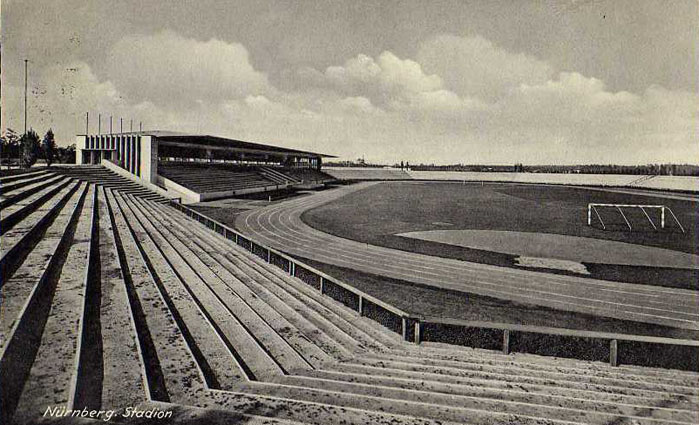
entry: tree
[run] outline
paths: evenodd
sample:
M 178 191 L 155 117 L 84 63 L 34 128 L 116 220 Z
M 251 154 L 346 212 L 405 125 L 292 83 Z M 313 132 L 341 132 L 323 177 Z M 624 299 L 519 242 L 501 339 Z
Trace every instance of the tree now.
M 25 168 L 29 168 L 36 163 L 40 150 L 40 139 L 37 133 L 33 130 L 30 130 L 20 138 L 20 147 L 22 156 L 21 159 L 22 163 Z
M 0 138 L 0 158 L 2 158 L 2 162 L 10 166 L 13 158 L 17 158 L 19 153 L 19 144 L 20 138 L 14 130 L 10 128 L 7 128 Z
M 50 167 L 56 157 L 57 152 L 57 148 L 53 131 L 49 129 L 43 139 L 41 148 L 46 164 Z
M 68 163 L 75 164 L 76 162 L 76 144 L 72 144 L 65 148 L 64 151 L 63 163 Z
M 64 164 L 75 163 L 75 143 L 66 147 L 60 147 L 60 146 L 56 148 L 56 153 L 55 157 L 56 161 Z

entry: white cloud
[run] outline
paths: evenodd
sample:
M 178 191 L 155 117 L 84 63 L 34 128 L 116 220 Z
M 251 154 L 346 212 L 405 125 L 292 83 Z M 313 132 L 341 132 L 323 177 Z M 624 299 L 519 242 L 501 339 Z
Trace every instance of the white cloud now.
M 118 126 L 118 116 L 131 116 L 136 111 L 142 110 L 147 104 L 140 105 L 135 108 L 124 100 L 110 81 L 99 81 L 89 65 L 83 62 L 70 62 L 65 64 L 57 64 L 44 69 L 42 73 L 33 78 L 28 94 L 28 126 L 42 133 L 51 128 L 57 136 L 57 141 L 63 145 L 73 143 L 75 134 L 85 130 L 85 113 L 89 110 L 91 126 L 96 131 L 99 110 L 103 113 L 102 120 L 102 130 L 107 130 L 109 125 L 109 114 L 114 115 L 113 125 Z M 22 88 L 7 86 L 3 89 L 4 106 L 3 110 L 6 126 L 21 132 L 22 128 L 23 115 L 12 113 L 23 111 Z
M 639 95 L 623 91 L 615 92 L 608 91 L 602 81 L 575 73 L 562 72 L 557 78 L 538 85 L 523 85 L 498 101 L 489 119 L 485 133 L 496 134 L 504 148 L 511 147 L 513 153 L 519 151 L 523 161 L 537 162 L 537 155 L 541 158 L 538 162 L 554 161 L 571 163 L 586 162 L 608 162 L 631 163 L 656 162 L 683 162 L 699 157 L 699 146 L 693 139 L 693 128 L 696 124 L 699 96 L 686 92 L 668 90 L 657 86 L 648 88 L 645 92 Z M 496 125 L 502 128 L 503 132 L 496 130 Z
M 299 76 L 308 82 L 314 84 L 334 90 L 339 93 L 351 97 L 361 97 L 369 99 L 374 103 L 380 106 L 391 105 L 400 105 L 410 101 L 420 94 L 436 92 L 444 92 L 441 78 L 436 75 L 429 75 L 424 73 L 419 63 L 409 59 L 401 59 L 389 51 L 385 51 L 375 59 L 369 56 L 362 54 L 348 60 L 341 66 L 330 66 L 322 73 L 309 69 L 302 69 Z
M 382 71 L 379 76 L 382 86 L 389 88 L 398 87 L 412 93 L 431 92 L 442 88 L 442 81 L 440 77 L 436 75 L 425 75 L 420 64 L 414 61 L 407 59 L 402 60 L 390 52 L 386 51 L 381 54 L 378 58 L 378 64 Z
M 34 82 L 30 91 L 30 125 L 42 132 L 53 126 L 61 143 L 72 143 L 75 133 L 84 131 L 84 112 L 90 110 L 92 131 L 96 130 L 96 114 L 103 112 L 103 129 L 107 129 L 107 116 L 130 118 L 144 122 L 145 127 L 207 133 L 330 153 L 349 158 L 364 156 L 375 161 L 492 163 L 683 162 L 699 158 L 699 145 L 694 138 L 698 117 L 699 95 L 652 86 L 640 93 L 608 90 L 603 81 L 573 72 L 553 73 L 534 59 L 504 52 L 483 40 L 470 41 L 494 58 L 478 65 L 478 72 L 466 86 L 455 86 L 452 77 L 464 60 L 461 50 L 445 50 L 443 58 L 431 58 L 438 64 L 455 66 L 438 73 L 422 63 L 385 52 L 375 58 L 362 54 L 322 71 L 306 68 L 293 72 L 307 84 L 307 88 L 283 91 L 271 86 L 263 74 L 253 69 L 244 46 L 214 40 L 205 42 L 185 39 L 168 32 L 153 36 L 131 37 L 113 50 L 124 56 L 126 47 L 142 49 L 130 59 L 114 56 L 110 74 L 98 77 L 86 62 L 72 62 L 47 68 Z M 21 88 L 9 86 L 3 87 L 4 113 L 8 126 L 21 130 Z M 126 73 L 115 64 L 134 70 Z
M 339 105 L 342 111 L 346 111 L 352 113 L 358 112 L 364 114 L 380 114 L 384 112 L 381 109 L 374 106 L 368 98 L 361 96 L 357 96 L 355 97 L 347 97 L 342 99 L 338 101 L 338 105 Z
M 250 62 L 247 49 L 239 43 L 229 43 L 215 39 L 200 41 L 183 37 L 171 31 L 166 31 L 151 35 L 128 35 L 114 45 L 109 56 L 109 68 L 116 70 L 109 75 L 116 87 L 129 98 L 137 100 L 146 99 L 159 103 L 171 102 L 180 104 L 202 99 L 208 102 L 268 93 L 271 89 L 266 76 L 255 69 Z
M 481 36 L 463 37 L 448 35 L 440 35 L 420 45 L 417 60 L 426 72 L 437 74 L 442 78 L 447 88 L 461 95 L 478 97 L 489 100 L 497 98 L 523 83 L 530 84 L 539 84 L 548 80 L 553 73 L 552 68 L 546 63 L 530 56 L 508 52 Z

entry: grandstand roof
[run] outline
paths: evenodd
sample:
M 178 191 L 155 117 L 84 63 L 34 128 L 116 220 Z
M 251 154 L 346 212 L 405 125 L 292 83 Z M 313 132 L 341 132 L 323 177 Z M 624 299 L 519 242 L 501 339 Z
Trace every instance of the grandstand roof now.
M 276 146 L 244 141 L 217 136 L 159 130 L 150 130 L 146 131 L 123 132 L 118 134 L 149 136 L 156 137 L 160 142 L 169 143 L 185 144 L 194 146 L 209 147 L 237 150 L 249 150 L 280 154 L 290 154 L 304 156 L 324 157 L 335 158 L 336 156 L 320 153 L 292 149 Z

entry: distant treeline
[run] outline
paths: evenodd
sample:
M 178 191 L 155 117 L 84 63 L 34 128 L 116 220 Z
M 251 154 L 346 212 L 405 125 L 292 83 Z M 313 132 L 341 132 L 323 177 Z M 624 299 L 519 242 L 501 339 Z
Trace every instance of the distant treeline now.
M 518 172 L 541 173 L 569 173 L 592 174 L 616 174 L 639 175 L 664 175 L 687 176 L 699 176 L 699 166 L 687 164 L 653 164 L 629 166 L 625 165 L 603 164 L 577 165 L 525 165 L 521 164 L 507 165 L 466 165 L 462 164 L 450 165 L 432 165 L 420 164 L 418 165 L 411 165 L 410 169 L 418 171 L 461 171 L 484 172 Z
M 333 161 L 323 162 L 323 166 L 334 167 L 356 167 L 377 168 L 383 168 L 389 166 L 385 164 L 373 164 L 367 163 L 359 160 L 357 161 Z
M 61 147 L 57 146 L 52 128 L 48 130 L 42 139 L 32 128 L 24 134 L 19 134 L 9 127 L 0 136 L 0 166 L 28 168 L 35 164 L 38 160 L 42 160 L 48 167 L 55 163 L 75 163 L 75 144 L 65 147 Z

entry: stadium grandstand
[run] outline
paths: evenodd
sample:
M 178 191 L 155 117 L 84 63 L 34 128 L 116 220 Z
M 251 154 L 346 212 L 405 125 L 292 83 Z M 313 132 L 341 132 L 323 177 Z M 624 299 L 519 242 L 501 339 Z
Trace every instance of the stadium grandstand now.
M 624 187 L 642 189 L 665 190 L 693 193 L 699 192 L 699 176 L 647 175 L 607 174 L 540 173 L 526 172 L 449 171 L 420 171 L 407 168 L 385 167 L 350 167 L 326 166 L 322 170 L 336 179 L 350 181 L 379 181 L 396 180 L 480 182 L 564 185 L 608 187 Z
M 468 329 L 465 334 L 491 340 L 481 349 L 429 342 L 429 329 L 397 309 L 201 215 L 100 165 L 42 169 L 21 175 L 2 173 L 2 272 L 0 328 L 0 422 L 26 424 L 42 422 L 87 423 L 116 419 L 121 423 L 148 423 L 165 418 L 167 423 L 248 424 L 523 424 L 696 423 L 699 409 L 696 371 L 633 366 L 633 343 L 642 354 L 655 345 L 672 344 L 663 338 L 629 341 L 615 334 L 557 334 L 546 340 L 549 347 L 558 343 L 609 356 L 609 361 L 545 357 L 521 352 L 533 333 L 527 329 Z
M 320 186 L 335 179 L 321 171 L 322 159 L 328 155 L 213 136 L 160 131 L 140 131 L 136 132 L 110 134 L 80 135 L 76 136 L 76 164 L 102 164 L 118 173 L 122 169 L 144 184 L 153 184 L 188 203 L 254 193 L 294 188 L 311 188 Z

